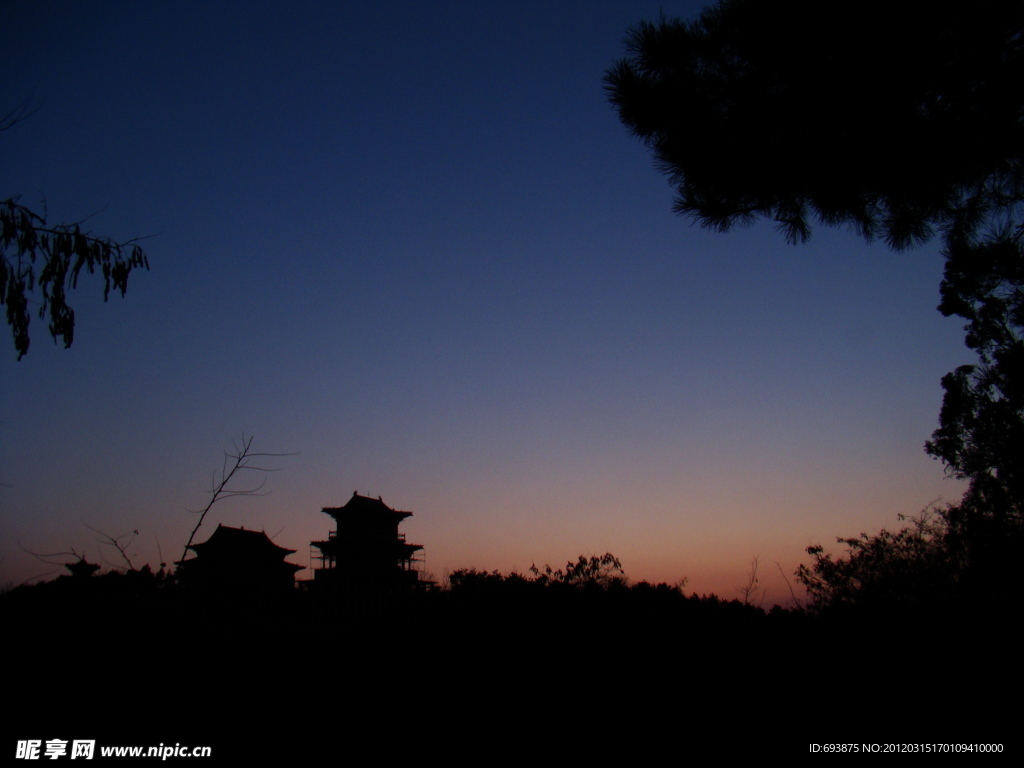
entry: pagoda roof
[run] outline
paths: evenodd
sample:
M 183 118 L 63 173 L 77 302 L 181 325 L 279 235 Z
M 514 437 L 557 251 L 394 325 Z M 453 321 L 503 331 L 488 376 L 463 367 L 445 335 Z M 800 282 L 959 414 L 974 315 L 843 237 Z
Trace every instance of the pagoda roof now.
M 396 510 L 389 507 L 383 502 L 381 496 L 376 499 L 360 495 L 355 491 L 353 495 L 343 507 L 326 507 L 321 510 L 336 519 L 341 515 L 348 516 L 354 515 L 365 516 L 380 516 L 384 515 L 400 520 L 412 516 L 412 512 Z
M 87 577 L 92 575 L 95 571 L 99 570 L 100 565 L 87 562 L 83 555 L 79 560 L 72 563 L 65 564 L 64 567 L 68 569 L 74 577 Z
M 266 556 L 282 559 L 297 551 L 278 546 L 262 531 L 247 530 L 243 528 L 233 528 L 218 524 L 217 530 L 204 542 L 191 545 L 187 547 L 198 554 L 204 551 L 208 552 L 243 551 L 249 553 L 257 552 Z M 298 566 L 298 570 L 304 567 Z

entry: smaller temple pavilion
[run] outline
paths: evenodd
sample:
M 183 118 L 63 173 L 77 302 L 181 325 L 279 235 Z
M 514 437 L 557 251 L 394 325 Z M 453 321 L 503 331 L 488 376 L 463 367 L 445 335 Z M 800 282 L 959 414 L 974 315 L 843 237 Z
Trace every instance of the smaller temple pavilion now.
M 420 545 L 408 543 L 404 534 L 398 532 L 398 526 L 405 519 L 412 516 L 412 512 L 395 510 L 386 505 L 380 497 L 373 499 L 355 493 L 344 507 L 325 508 L 321 510 L 335 519 L 337 528 L 330 532 L 327 540 L 311 542 L 312 546 L 320 550 L 321 567 L 314 571 L 314 583 L 318 588 L 327 587 L 348 591 L 393 591 L 426 587 L 431 583 L 424 579 L 416 566 L 421 562 L 415 555 L 424 548 Z
M 264 532 L 232 528 L 220 524 L 207 541 L 189 546 L 196 557 L 178 562 L 178 576 L 183 585 L 222 590 L 254 592 L 287 591 L 294 588 L 295 573 L 305 567 L 287 562 L 284 558 L 296 552 L 274 544 Z

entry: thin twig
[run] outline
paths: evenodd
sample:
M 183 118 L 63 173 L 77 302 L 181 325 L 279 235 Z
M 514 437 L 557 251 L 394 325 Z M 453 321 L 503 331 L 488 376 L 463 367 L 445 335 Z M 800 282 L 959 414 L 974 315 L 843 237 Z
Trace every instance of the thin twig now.
M 53 565 L 66 566 L 66 563 L 48 560 L 45 558 L 60 557 L 72 557 L 80 561 L 84 559 L 84 554 L 77 553 L 73 548 L 69 551 L 65 551 L 53 553 L 38 553 L 24 547 L 19 540 L 18 545 L 24 552 L 31 555 L 42 562 Z
M 129 571 L 135 571 L 136 569 L 127 553 L 127 548 L 131 546 L 138 534 L 138 530 L 122 534 L 118 537 L 114 537 L 87 524 L 83 519 L 82 524 L 90 530 L 102 536 L 105 540 L 98 540 L 101 545 L 111 546 L 118 550 L 122 558 L 127 564 Z M 131 534 L 131 537 L 126 544 L 122 545 L 120 541 Z M 113 567 L 117 568 L 120 566 L 115 566 L 108 562 Z
M 0 131 L 8 130 L 18 123 L 32 116 L 42 108 L 42 104 L 32 107 L 32 103 L 34 99 L 34 94 L 31 94 L 0 119 Z
M 795 607 L 802 608 L 800 603 L 796 596 L 791 583 L 778 561 L 774 561 L 780 571 L 789 589 Z
M 753 557 L 751 563 L 750 574 L 747 582 L 745 586 L 739 587 L 737 589 L 743 597 L 743 601 L 744 605 L 749 605 L 751 595 L 757 596 L 757 587 L 759 580 L 757 575 L 759 564 L 759 555 Z M 765 589 L 762 589 L 760 598 L 759 605 L 764 601 Z

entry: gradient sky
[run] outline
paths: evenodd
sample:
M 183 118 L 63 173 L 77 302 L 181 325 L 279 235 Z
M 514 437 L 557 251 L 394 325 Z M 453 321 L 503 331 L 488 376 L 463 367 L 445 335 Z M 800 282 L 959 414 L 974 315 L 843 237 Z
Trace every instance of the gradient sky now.
M 426 568 L 438 578 L 459 567 L 512 570 L 612 551 L 633 579 L 688 581 L 688 589 L 733 598 L 758 554 L 766 605 L 790 594 L 778 567 L 791 575 L 809 545 L 892 526 L 938 497 L 956 501 L 963 491 L 921 447 L 937 424 L 943 373 L 972 360 L 958 322 L 935 311 L 943 263 L 936 244 L 899 255 L 842 231 L 817 229 L 809 245 L 790 246 L 767 224 L 717 235 L 672 214 L 672 190 L 607 102 L 600 78 L 618 57 L 627 28 L 641 19 L 695 15 L 702 2 L 80 3 L 10 0 L 0 5 L 0 114 L 31 96 L 39 111 L 0 136 L 0 200 L 15 195 L 56 222 L 86 219 L 93 233 L 124 239 L 144 235 L 152 270 L 132 274 L 127 297 L 103 304 L 101 283 L 84 279 L 70 297 L 78 320 L 73 348 L 55 345 L 34 317 L 30 353 L 19 363 L 7 328 L 0 374 L 0 584 L 9 586 L 54 569 L 24 553 L 75 550 L 98 562 L 101 550 L 87 524 L 113 535 L 139 530 L 131 552 L 153 566 L 178 559 L 224 450 L 246 433 L 258 450 L 301 453 L 275 462 L 266 497 L 231 500 L 215 508 L 198 541 L 219 523 L 264 530 L 304 565 L 333 522 L 319 509 L 344 504 L 355 489 L 415 514 L 401 529 L 426 548 Z

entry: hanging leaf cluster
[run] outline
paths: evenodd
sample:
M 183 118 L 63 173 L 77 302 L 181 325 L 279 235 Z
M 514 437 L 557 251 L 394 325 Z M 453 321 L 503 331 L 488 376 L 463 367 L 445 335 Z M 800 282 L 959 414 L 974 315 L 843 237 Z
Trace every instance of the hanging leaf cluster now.
M 49 226 L 44 217 L 19 204 L 16 197 L 0 202 L 0 305 L 5 306 L 19 360 L 27 353 L 29 346 L 30 298 L 38 292 L 38 317 L 48 321 L 48 331 L 55 341 L 59 337 L 68 349 L 74 338 L 75 313 L 67 301 L 67 290 L 76 288 L 83 270 L 90 274 L 101 273 L 104 281 L 104 302 L 113 288 L 124 296 L 131 271 L 136 268 L 149 269 L 147 254 L 133 241 L 122 243 L 82 231 L 79 224 Z

